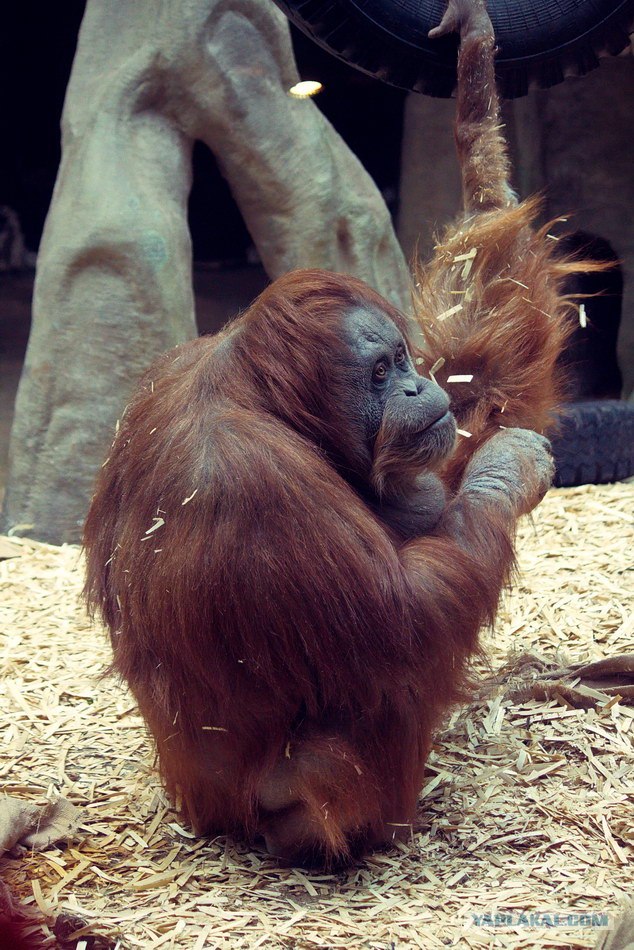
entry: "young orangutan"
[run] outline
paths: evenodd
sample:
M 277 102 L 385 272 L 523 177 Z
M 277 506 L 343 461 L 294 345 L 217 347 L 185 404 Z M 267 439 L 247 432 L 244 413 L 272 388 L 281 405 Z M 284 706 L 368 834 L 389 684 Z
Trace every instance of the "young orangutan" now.
M 426 371 L 432 369 L 435 380 L 450 392 L 452 409 L 459 427 L 471 434 L 459 440 L 457 449 L 442 471 L 451 484 L 457 485 L 467 460 L 490 435 L 504 426 L 519 426 L 544 432 L 553 421 L 553 412 L 563 399 L 564 379 L 556 364 L 571 328 L 571 299 L 561 292 L 569 275 L 576 272 L 605 270 L 610 263 L 584 260 L 582 248 L 576 257 L 558 252 L 556 235 L 549 233 L 557 222 L 534 228 L 540 202 L 534 198 L 519 204 L 510 184 L 508 152 L 502 133 L 494 70 L 495 38 L 484 0 L 450 0 L 441 24 L 429 34 L 433 38 L 456 30 L 460 35 L 455 135 L 462 176 L 463 214 L 442 236 L 429 263 L 416 265 L 416 314 L 425 340 L 421 350 Z M 469 377 L 463 381 L 452 381 L 452 377 Z

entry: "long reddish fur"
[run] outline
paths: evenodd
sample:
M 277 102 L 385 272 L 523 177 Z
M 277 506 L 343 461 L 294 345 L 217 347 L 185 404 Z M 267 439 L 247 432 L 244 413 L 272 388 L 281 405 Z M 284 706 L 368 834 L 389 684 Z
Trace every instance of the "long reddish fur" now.
M 348 859 L 353 848 L 400 834 L 413 813 L 433 728 L 441 712 L 462 693 L 466 660 L 476 646 L 478 629 L 492 618 L 512 561 L 512 524 L 492 507 L 489 521 L 468 547 L 448 537 L 426 537 L 401 546 L 326 458 L 310 428 L 329 446 L 327 356 L 340 346 L 340 315 L 354 305 L 390 307 L 359 280 L 318 271 L 300 271 L 279 279 L 228 331 L 181 346 L 154 364 L 124 416 L 98 484 L 85 528 L 88 598 L 110 627 L 115 668 L 132 690 L 155 739 L 161 771 L 168 788 L 198 832 L 233 832 L 250 837 L 267 830 L 270 776 L 290 786 L 304 810 L 308 852 L 325 863 Z
M 559 292 L 561 282 L 577 264 L 554 257 L 544 233 L 531 231 L 536 203 L 515 204 L 508 190 L 506 152 L 497 125 L 491 44 L 487 38 L 472 37 L 461 45 L 457 134 L 465 181 L 466 218 L 442 240 L 431 266 L 419 272 L 418 304 L 427 368 L 444 356 L 439 382 L 450 373 L 474 373 L 474 385 L 450 387 L 460 426 L 474 433 L 460 445 L 445 472 L 450 500 L 436 531 L 403 544 L 378 518 L 333 463 L 346 394 L 334 387 L 328 361 L 341 351 L 341 318 L 352 307 L 380 308 L 405 332 L 406 320 L 367 286 L 352 278 L 318 271 L 297 271 L 273 283 L 246 313 L 221 334 L 178 347 L 154 364 L 127 410 L 99 479 L 85 529 L 88 602 L 100 610 L 111 633 L 115 669 L 129 685 L 156 742 L 160 768 L 168 789 L 198 833 L 269 834 L 284 854 L 290 834 L 293 854 L 328 865 L 343 861 L 370 844 L 400 836 L 413 814 L 434 727 L 447 706 L 462 696 L 480 627 L 493 621 L 500 591 L 512 570 L 514 519 L 504 507 L 482 495 L 478 518 L 452 494 L 473 451 L 502 424 L 544 428 L 558 396 L 554 365 L 565 334 L 565 303 Z M 477 251 L 468 280 L 454 259 L 476 247 Z M 459 301 L 464 309 L 444 322 L 432 319 Z
M 545 433 L 554 427 L 557 409 L 565 400 L 566 379 L 557 361 L 573 326 L 575 303 L 563 290 L 572 273 L 603 270 L 610 265 L 559 252 L 557 231 L 564 218 L 536 227 L 542 202 L 534 197 L 518 203 L 509 185 L 509 159 L 502 131 L 494 73 L 494 40 L 492 36 L 471 36 L 461 44 L 458 63 L 458 96 L 455 134 L 462 175 L 464 213 L 440 238 L 430 262 L 415 262 L 414 310 L 424 339 L 420 349 L 424 373 L 444 361 L 434 373 L 435 379 L 449 390 L 459 427 L 471 433 L 471 439 L 463 437 L 445 472 L 455 486 L 471 454 L 501 426 L 517 426 Z M 473 374 L 472 383 L 446 383 L 448 376 Z

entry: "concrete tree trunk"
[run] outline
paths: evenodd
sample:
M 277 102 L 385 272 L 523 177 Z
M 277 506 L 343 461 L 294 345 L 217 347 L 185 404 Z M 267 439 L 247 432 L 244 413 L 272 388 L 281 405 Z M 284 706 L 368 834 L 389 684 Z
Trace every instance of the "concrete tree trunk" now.
M 300 266 L 319 266 L 358 275 L 403 308 L 408 304 L 408 272 L 383 200 L 370 178 L 311 101 L 292 100 L 286 91 L 298 79 L 285 17 L 266 0 L 88 0 L 63 114 L 62 161 L 38 259 L 31 337 L 17 399 L 2 528 L 55 543 L 79 540 L 97 469 L 103 460 L 117 419 L 141 371 L 162 351 L 196 334 L 191 279 L 191 248 L 186 215 L 193 141 L 200 138 L 212 149 L 230 185 L 270 277 Z

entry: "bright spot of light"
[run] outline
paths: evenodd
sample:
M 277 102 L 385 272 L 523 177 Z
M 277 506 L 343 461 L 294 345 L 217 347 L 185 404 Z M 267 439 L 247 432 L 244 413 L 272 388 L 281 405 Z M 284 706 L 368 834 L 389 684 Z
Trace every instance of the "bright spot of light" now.
M 289 89 L 289 95 L 295 98 L 302 99 L 311 97 L 319 93 L 323 88 L 322 83 L 312 80 L 306 80 L 304 81 L 300 81 Z

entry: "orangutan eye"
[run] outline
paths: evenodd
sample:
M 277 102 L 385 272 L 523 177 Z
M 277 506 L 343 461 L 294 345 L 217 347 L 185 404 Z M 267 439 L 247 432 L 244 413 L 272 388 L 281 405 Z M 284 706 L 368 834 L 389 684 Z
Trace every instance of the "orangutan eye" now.
M 372 376 L 372 381 L 375 383 L 381 383 L 387 378 L 388 370 L 387 363 L 383 360 L 378 361 L 374 368 Z
M 402 366 L 406 359 L 406 355 L 405 350 L 403 346 L 399 346 L 395 354 L 394 361 L 397 366 Z

